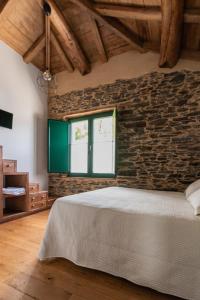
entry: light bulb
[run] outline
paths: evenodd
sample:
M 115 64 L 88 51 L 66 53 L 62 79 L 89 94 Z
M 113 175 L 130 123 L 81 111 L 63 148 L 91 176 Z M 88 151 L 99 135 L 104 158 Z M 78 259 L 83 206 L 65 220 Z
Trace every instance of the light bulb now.
M 52 81 L 53 77 L 49 70 L 47 68 L 47 70 L 43 72 L 42 76 L 45 81 Z

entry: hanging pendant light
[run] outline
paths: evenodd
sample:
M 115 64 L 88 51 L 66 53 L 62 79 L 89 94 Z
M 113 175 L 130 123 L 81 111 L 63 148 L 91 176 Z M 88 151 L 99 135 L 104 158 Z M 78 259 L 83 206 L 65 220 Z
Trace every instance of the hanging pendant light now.
M 56 95 L 56 84 L 55 75 L 52 74 L 50 68 L 51 46 L 50 48 L 50 44 L 51 28 L 50 21 L 51 9 L 50 5 L 46 2 L 45 1 L 43 7 L 43 11 L 45 18 L 45 71 L 39 74 L 37 81 L 39 88 L 43 90 L 46 94 L 47 93 L 50 91 L 54 91 Z

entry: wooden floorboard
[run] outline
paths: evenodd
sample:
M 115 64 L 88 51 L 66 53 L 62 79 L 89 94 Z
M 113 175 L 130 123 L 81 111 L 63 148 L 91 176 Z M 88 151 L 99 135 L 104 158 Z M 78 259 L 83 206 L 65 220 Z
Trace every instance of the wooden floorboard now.
M 0 225 L 0 300 L 28 300 L 32 299 L 45 300 L 135 300 L 170 300 L 178 298 L 167 295 L 161 294 L 153 290 L 135 285 L 125 280 L 97 271 L 79 267 L 68 261 L 63 259 L 58 259 L 47 262 L 42 262 L 38 261 L 37 256 L 40 243 L 43 236 L 48 216 L 48 210 L 40 213 Z

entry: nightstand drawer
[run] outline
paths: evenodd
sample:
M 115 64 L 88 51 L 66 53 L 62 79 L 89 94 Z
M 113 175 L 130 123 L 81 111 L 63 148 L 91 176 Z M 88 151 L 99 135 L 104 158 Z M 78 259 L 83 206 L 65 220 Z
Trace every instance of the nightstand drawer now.
M 30 203 L 34 203 L 40 201 L 40 198 L 38 193 L 30 193 L 29 195 L 29 199 Z
M 39 192 L 39 184 L 37 183 L 29 183 L 29 192 L 32 193 Z
M 37 202 L 31 203 L 31 210 L 37 209 L 41 209 L 46 208 L 46 201 L 39 201 Z
M 3 160 L 3 173 L 15 173 L 17 170 L 17 161 L 15 160 Z
M 43 201 L 47 201 L 48 196 L 48 192 L 44 191 L 42 191 L 38 193 L 39 197 L 40 200 Z

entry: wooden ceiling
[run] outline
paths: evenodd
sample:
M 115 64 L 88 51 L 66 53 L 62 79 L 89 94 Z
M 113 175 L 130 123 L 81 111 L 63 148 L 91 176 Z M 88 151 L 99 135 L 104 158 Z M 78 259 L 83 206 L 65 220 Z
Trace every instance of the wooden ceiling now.
M 200 60 L 200 0 L 94 0 L 47 0 L 52 9 L 51 20 L 51 69 L 53 73 L 57 73 L 66 70 L 72 73 L 74 69 L 78 69 L 83 75 L 90 72 L 92 63 L 99 61 L 105 63 L 111 57 L 130 50 L 135 49 L 141 52 L 145 52 L 149 50 L 160 52 L 160 60 L 158 64 L 163 67 L 167 66 L 172 67 L 176 64 L 181 55 L 188 58 Z M 0 0 L 0 39 L 16 50 L 19 54 L 23 56 L 26 62 L 31 62 L 41 70 L 45 70 L 45 56 L 44 15 L 41 7 L 43 2 L 42 0 Z

